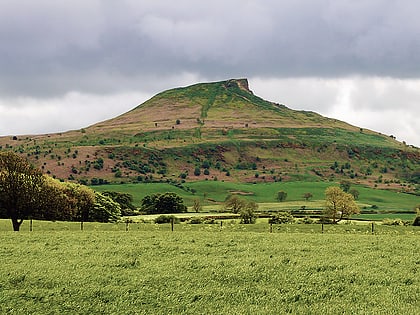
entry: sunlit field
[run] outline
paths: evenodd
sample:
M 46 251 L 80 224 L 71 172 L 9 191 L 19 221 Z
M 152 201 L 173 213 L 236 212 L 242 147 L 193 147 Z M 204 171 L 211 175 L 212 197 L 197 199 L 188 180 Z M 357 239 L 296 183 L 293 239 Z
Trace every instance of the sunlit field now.
M 295 224 L 272 226 L 272 231 L 265 220 L 253 225 L 244 225 L 231 221 L 221 224 L 175 224 L 173 233 L 170 224 L 159 225 L 150 223 L 130 224 L 127 232 L 125 224 L 86 223 L 82 232 L 78 223 L 34 221 L 33 232 L 29 232 L 28 225 L 23 226 L 21 232 L 5 232 L 9 220 L 1 220 L 0 313 L 5 314 L 285 314 L 416 314 L 420 306 L 420 286 L 418 274 L 420 270 L 420 229 L 410 226 L 376 226 L 373 235 L 369 225 L 342 224 L 338 226 L 326 226 L 323 234 L 319 224 Z

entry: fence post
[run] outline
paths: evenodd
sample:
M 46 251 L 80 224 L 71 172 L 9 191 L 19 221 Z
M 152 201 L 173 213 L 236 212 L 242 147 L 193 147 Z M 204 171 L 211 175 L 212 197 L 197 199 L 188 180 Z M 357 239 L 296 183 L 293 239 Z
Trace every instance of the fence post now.
M 129 230 L 129 221 L 127 218 L 125 224 L 126 222 L 126 230 L 125 228 L 126 232 Z
M 172 216 L 171 221 L 171 230 L 173 233 L 174 229 L 174 219 Z
M 270 223 L 270 233 L 272 233 L 272 225 L 274 224 Z
M 81 223 L 80 226 L 82 232 L 83 230 L 83 221 L 79 222 Z
M 374 222 L 372 222 L 371 225 L 371 234 L 374 234 Z
M 29 229 L 31 233 L 33 230 L 33 222 L 31 217 L 30 219 L 30 229 Z
M 322 233 L 324 233 L 324 224 L 322 223 L 321 227 L 322 225 Z

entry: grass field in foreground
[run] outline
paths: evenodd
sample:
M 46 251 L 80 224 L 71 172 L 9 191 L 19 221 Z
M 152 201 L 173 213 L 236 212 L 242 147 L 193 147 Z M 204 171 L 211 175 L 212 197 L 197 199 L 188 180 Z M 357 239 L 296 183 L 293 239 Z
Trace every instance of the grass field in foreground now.
M 375 235 L 334 232 L 324 234 L 294 233 L 261 233 L 246 231 L 213 229 L 208 230 L 148 230 L 124 232 L 120 231 L 50 231 L 26 233 L 2 232 L 0 251 L 0 314 L 285 314 L 416 314 L 420 306 L 420 284 L 418 274 L 420 270 L 420 237 L 418 233 Z M 406 227 L 392 227 L 398 231 Z M 143 225 L 153 227 L 152 223 Z

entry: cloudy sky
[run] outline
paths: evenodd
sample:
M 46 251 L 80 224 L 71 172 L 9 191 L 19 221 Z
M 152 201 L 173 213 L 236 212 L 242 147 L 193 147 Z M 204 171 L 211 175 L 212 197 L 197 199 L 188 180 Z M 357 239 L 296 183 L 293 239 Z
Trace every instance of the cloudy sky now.
M 80 128 L 125 112 L 165 89 L 201 82 L 247 77 L 254 93 L 266 99 L 285 104 L 293 109 L 311 110 L 389 135 L 395 135 L 397 139 L 420 147 L 420 21 L 418 17 L 420 2 L 409 0 L 217 0 L 208 1 L 182 0 L 173 1 L 153 0 L 0 0 L 0 135 L 57 132 Z

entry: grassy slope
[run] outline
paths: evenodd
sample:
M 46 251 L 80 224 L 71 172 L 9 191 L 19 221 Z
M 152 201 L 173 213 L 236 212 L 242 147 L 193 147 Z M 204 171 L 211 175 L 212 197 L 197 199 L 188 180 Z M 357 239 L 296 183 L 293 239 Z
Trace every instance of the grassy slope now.
M 57 134 L 20 137 L 16 140 L 6 137 L 0 137 L 0 149 L 13 149 L 27 156 L 47 173 L 63 179 L 82 179 L 101 178 L 111 181 L 135 181 L 140 173 L 121 166 L 122 162 L 135 159 L 147 164 L 148 156 L 155 154 L 164 161 L 165 167 L 153 167 L 155 172 L 165 171 L 164 179 L 174 174 L 176 178 L 182 169 L 191 173 L 204 160 L 222 161 L 222 168 L 230 169 L 231 177 L 224 176 L 224 172 L 212 169 L 210 179 L 215 176 L 226 181 L 252 181 L 254 174 L 238 171 L 234 168 L 240 160 L 250 162 L 260 158 L 258 173 L 264 167 L 275 170 L 275 175 L 287 180 L 299 178 L 304 180 L 314 175 L 314 170 L 327 178 L 332 174 L 327 168 L 336 160 L 341 164 L 351 162 L 354 172 L 360 174 L 373 163 L 380 165 L 363 183 L 373 186 L 381 167 L 387 167 L 388 173 L 383 176 L 393 179 L 407 170 L 412 171 L 420 166 L 418 149 L 409 148 L 387 136 L 324 117 L 313 112 L 297 111 L 266 101 L 247 90 L 247 82 L 243 80 L 231 80 L 196 85 L 164 91 L 132 110 L 117 117 L 80 130 Z M 105 159 L 105 167 L 100 170 L 85 166 L 90 163 L 94 163 L 97 158 Z M 121 169 L 122 177 L 116 179 L 112 170 Z M 116 158 L 109 158 L 109 153 L 115 153 Z M 156 179 L 161 177 L 149 172 Z M 343 178 L 348 178 L 349 174 L 344 174 Z M 190 176 L 186 180 L 196 180 Z M 175 123 L 178 118 L 181 124 Z
M 262 204 L 268 204 L 268 206 L 261 206 L 264 210 L 274 209 L 299 209 L 303 204 L 309 208 L 318 208 L 322 207 L 322 202 L 325 198 L 324 194 L 326 187 L 333 185 L 335 183 L 321 182 L 284 182 L 260 184 L 245 184 L 226 182 L 203 181 L 201 182 L 186 183 L 185 186 L 196 190 L 195 194 L 175 186 L 164 183 L 136 184 L 94 186 L 91 187 L 100 191 L 111 190 L 133 194 L 135 205 L 140 206 L 142 197 L 153 193 L 174 192 L 182 196 L 186 205 L 191 206 L 194 199 L 200 198 L 204 205 L 214 205 L 216 210 L 218 204 L 224 201 L 227 196 L 232 192 L 241 192 L 241 197 L 252 200 Z M 413 211 L 414 207 L 419 203 L 419 197 L 414 195 L 398 193 L 392 191 L 375 189 L 359 186 L 351 186 L 360 192 L 360 196 L 358 202 L 362 208 L 365 207 L 369 208 L 373 205 L 377 206 L 377 211 Z M 274 204 L 276 195 L 280 189 L 288 193 L 287 202 L 279 204 Z M 304 201 L 302 195 L 307 192 L 312 193 L 314 197 L 308 202 Z
M 416 273 L 420 261 L 419 234 L 364 235 L 359 233 L 330 233 L 322 234 L 233 232 L 206 229 L 208 231 L 153 231 L 107 232 L 87 231 L 81 232 L 2 233 L 0 281 L 0 312 L 18 314 L 170 314 L 281 314 L 286 312 L 300 314 L 415 314 L 420 306 L 419 281 Z

